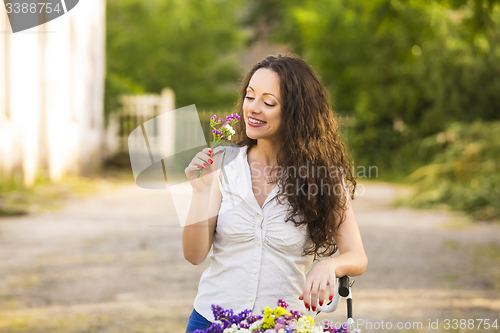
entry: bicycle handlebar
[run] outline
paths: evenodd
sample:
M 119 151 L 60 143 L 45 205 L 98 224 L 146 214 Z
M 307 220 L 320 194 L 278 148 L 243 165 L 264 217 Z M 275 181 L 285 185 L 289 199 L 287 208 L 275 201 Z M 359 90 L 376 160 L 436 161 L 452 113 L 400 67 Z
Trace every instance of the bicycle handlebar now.
M 337 308 L 340 301 L 341 296 L 345 297 L 349 296 L 350 291 L 349 287 L 349 278 L 347 275 L 337 279 L 337 291 L 334 295 L 333 299 L 327 305 L 326 303 L 320 306 L 318 300 L 317 307 L 317 311 L 309 310 L 308 315 L 310 315 L 313 320 L 315 316 L 322 311 L 327 313 L 334 312 Z

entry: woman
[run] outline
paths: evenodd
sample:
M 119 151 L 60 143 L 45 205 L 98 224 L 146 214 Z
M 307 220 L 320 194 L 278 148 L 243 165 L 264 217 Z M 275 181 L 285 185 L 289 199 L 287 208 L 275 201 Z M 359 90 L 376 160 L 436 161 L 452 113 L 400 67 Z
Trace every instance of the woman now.
M 343 177 L 352 183 L 350 196 L 353 200 L 356 183 L 348 159 L 346 149 L 340 140 L 338 128 L 325 88 L 311 67 L 298 56 L 268 57 L 251 69 L 242 82 L 240 102 L 237 107 L 241 121 L 235 126 L 235 145 L 204 149 L 195 156 L 185 172 L 193 188 L 193 197 L 183 233 L 183 249 L 185 258 L 194 265 L 202 264 L 213 245 L 210 267 L 203 273 L 186 332 L 208 328 L 214 319 L 211 304 L 233 309 L 236 314 L 246 309 L 259 313 L 267 306 L 275 307 L 278 299 L 282 298 L 295 310 L 313 309 L 334 296 L 336 277 L 361 275 L 366 269 L 367 259 Z M 197 173 L 203 167 L 201 180 L 196 179 Z M 338 250 L 340 255 L 331 257 Z

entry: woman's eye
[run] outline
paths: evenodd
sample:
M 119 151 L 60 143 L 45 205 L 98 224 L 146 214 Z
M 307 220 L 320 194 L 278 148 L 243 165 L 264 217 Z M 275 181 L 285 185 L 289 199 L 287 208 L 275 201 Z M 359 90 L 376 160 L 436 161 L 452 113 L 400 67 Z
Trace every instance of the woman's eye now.
M 274 107 L 276 105 L 272 105 L 264 102 L 264 104 L 270 107 Z M 245 98 L 249 100 L 253 100 L 255 98 L 246 96 Z

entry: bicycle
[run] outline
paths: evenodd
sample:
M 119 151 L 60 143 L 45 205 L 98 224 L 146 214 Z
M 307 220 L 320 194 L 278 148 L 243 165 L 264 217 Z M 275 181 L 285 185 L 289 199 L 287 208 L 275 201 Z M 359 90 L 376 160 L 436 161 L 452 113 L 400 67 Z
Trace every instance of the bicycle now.
M 355 281 L 350 282 L 349 276 L 345 275 L 345 276 L 338 278 L 336 282 L 337 287 L 337 291 L 334 296 L 332 300 L 328 304 L 324 303 L 321 307 L 318 300 L 317 310 L 313 312 L 312 307 L 309 311 L 308 315 L 314 320 L 315 316 L 322 311 L 328 313 L 334 312 L 338 307 L 341 297 L 347 297 L 347 323 L 350 327 L 353 323 L 352 314 L 352 291 L 351 287 Z

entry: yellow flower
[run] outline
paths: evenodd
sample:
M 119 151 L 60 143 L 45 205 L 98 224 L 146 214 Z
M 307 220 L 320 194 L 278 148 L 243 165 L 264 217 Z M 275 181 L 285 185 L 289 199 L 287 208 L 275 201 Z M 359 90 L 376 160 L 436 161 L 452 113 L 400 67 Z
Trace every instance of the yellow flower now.
M 285 308 L 281 307 L 278 307 L 274 309 L 274 314 L 277 318 L 278 317 L 282 316 L 286 314 L 288 315 L 291 315 Z
M 274 328 L 274 317 L 272 316 L 273 312 L 269 307 L 266 307 L 264 311 L 264 315 L 262 327 L 264 329 Z

